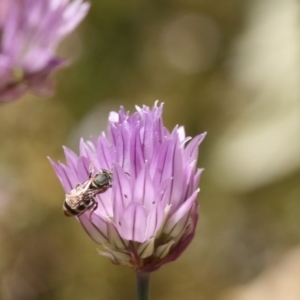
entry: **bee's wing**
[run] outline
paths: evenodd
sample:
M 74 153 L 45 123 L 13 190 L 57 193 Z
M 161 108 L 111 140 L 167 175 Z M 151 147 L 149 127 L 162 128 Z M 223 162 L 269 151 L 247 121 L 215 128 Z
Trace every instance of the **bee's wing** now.
M 89 179 L 83 183 L 81 185 L 81 189 L 82 193 L 88 192 L 87 191 L 89 188 L 92 180 L 91 178 Z

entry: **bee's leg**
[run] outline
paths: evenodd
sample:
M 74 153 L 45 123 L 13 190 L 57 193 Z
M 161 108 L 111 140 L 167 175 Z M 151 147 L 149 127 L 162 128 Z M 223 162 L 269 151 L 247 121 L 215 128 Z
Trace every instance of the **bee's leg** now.
M 90 217 L 89 217 L 91 220 L 91 216 L 93 212 L 97 209 L 98 205 L 97 201 L 94 199 L 93 202 L 93 207 L 90 213 Z

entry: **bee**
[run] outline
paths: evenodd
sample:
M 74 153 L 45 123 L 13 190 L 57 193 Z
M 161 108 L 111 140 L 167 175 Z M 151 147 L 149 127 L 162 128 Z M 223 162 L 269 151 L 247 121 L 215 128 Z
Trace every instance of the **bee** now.
M 77 184 L 74 189 L 67 193 L 63 204 L 63 214 L 69 217 L 78 216 L 85 212 L 88 209 L 92 208 L 92 212 L 97 209 L 97 203 L 95 199 L 95 196 L 100 193 L 104 193 L 107 189 L 111 187 L 112 177 L 112 172 L 106 169 L 102 169 L 97 173 L 93 175 L 93 168 L 94 167 L 90 166 L 89 179 L 82 183 Z

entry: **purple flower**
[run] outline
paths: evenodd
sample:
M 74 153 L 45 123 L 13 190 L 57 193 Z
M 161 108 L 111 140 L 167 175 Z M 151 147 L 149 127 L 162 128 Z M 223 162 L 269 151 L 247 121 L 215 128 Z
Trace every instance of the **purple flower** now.
M 95 242 L 103 246 L 103 251 L 98 252 L 107 257 L 114 263 L 129 266 L 138 271 L 150 272 L 159 268 L 162 264 L 175 260 L 184 250 L 193 238 L 198 217 L 198 206 L 197 197 L 199 190 L 198 186 L 202 169 L 197 169 L 198 146 L 205 137 L 205 133 L 197 136 L 192 139 L 185 136 L 184 128 L 176 126 L 171 133 L 164 127 L 162 117 L 163 105 L 157 106 L 156 102 L 153 108 L 145 107 L 136 107 L 137 112 L 131 115 L 121 107 L 119 113 L 110 112 L 107 131 L 94 140 L 85 142 L 81 140 L 79 157 L 69 149 L 65 148 L 66 164 L 51 162 L 66 192 L 69 193 L 77 184 L 87 181 L 89 177 L 89 167 L 92 162 L 96 172 L 104 168 L 113 172 L 112 187 L 96 196 L 97 210 L 88 209 L 77 217 L 84 229 Z
M 0 0 L 0 102 L 5 102 L 15 100 L 29 90 L 34 93 L 43 96 L 49 96 L 53 93 L 54 84 L 49 78 L 50 74 L 55 70 L 66 65 L 66 61 L 56 56 L 55 52 L 59 42 L 75 28 L 85 16 L 89 8 L 89 4 L 80 0 L 68 1 L 70 0 Z

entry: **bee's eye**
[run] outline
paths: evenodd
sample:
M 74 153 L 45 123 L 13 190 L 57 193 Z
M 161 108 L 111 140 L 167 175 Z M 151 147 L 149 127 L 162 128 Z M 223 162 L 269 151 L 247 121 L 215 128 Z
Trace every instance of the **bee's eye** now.
M 83 205 L 80 205 L 76 208 L 80 211 L 83 211 L 85 208 L 86 207 L 82 204 Z

